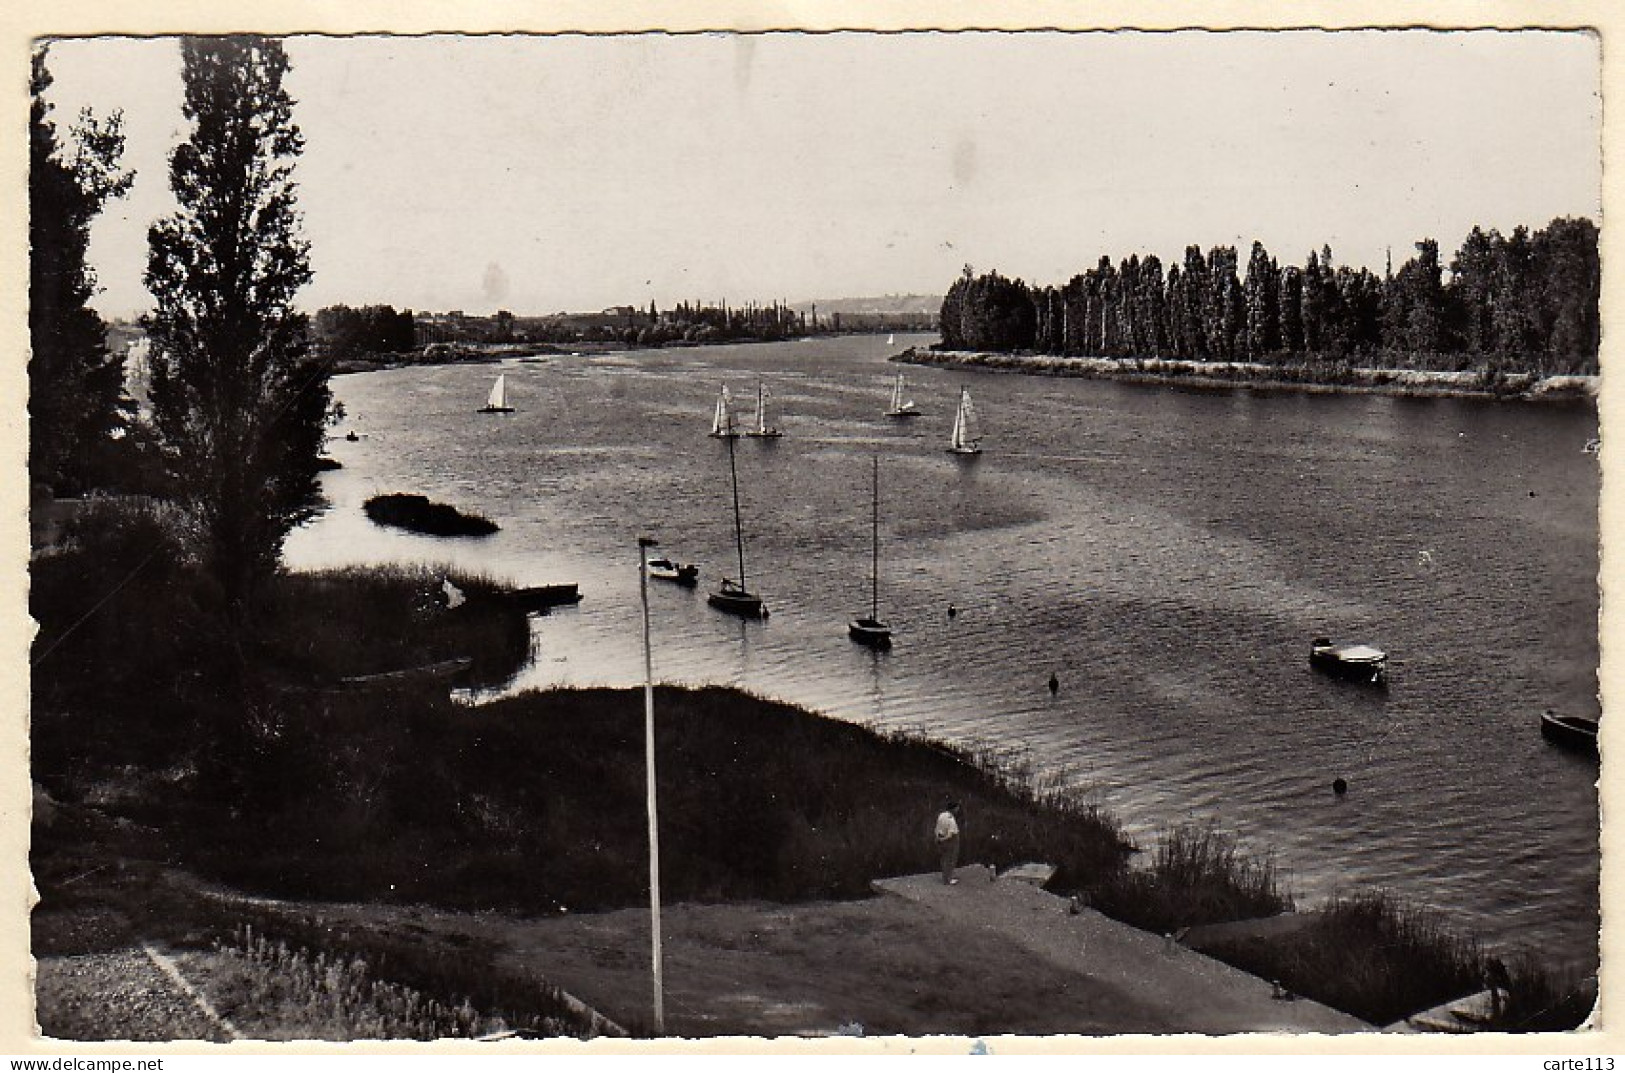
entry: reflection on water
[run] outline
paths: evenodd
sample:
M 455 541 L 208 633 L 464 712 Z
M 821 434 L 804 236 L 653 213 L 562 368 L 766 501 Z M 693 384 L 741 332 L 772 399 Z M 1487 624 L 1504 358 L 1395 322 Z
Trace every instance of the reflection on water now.
M 478 415 L 494 371 L 487 366 L 408 369 L 340 378 L 335 387 L 361 440 L 331 445 L 345 468 L 324 478 L 332 509 L 288 540 L 287 559 L 297 567 L 380 560 L 447 563 L 527 585 L 576 581 L 582 604 L 534 619 L 535 661 L 512 686 L 635 685 L 643 676 L 636 537 L 651 534 L 671 556 L 701 564 L 699 589 L 650 583 L 656 677 L 667 682 L 731 684 L 855 721 L 1024 752 L 1037 766 L 1090 789 L 1143 839 L 1184 818 L 1211 819 L 1276 857 L 1306 899 L 1367 884 L 1396 888 L 1496 942 L 1528 943 L 1581 963 L 1595 960 L 1598 858 L 1595 766 L 1545 745 L 1537 729 L 1542 708 L 1597 716 L 1597 463 L 1580 449 L 1597 429 L 1589 408 L 1140 388 L 1096 382 L 911 367 L 908 388 L 927 415 L 903 422 L 883 418 L 896 368 L 879 336 L 505 363 L 513 415 Z M 749 623 L 706 607 L 706 590 L 737 569 L 726 445 L 706 436 L 719 387 L 747 396 L 766 381 L 784 439 L 736 443 L 748 571 L 773 616 Z M 361 515 L 360 502 L 377 491 L 415 491 L 498 520 L 504 531 L 482 540 L 443 541 L 376 528 Z M 1392 685 L 1375 692 L 1319 676 L 1307 667 L 1308 640 L 1319 634 L 1388 648 Z M 878 654 L 847 639 L 845 621 L 869 608 L 870 458 L 881 456 L 880 606 L 896 632 L 892 651 Z M 969 463 L 944 452 L 960 385 L 974 384 L 986 453 Z

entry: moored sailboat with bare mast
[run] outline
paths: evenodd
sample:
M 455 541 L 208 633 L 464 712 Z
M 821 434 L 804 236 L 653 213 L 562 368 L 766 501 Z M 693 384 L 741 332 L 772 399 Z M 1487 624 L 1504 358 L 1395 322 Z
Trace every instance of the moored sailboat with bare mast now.
M 878 618 L 878 460 L 878 453 L 873 459 L 872 502 L 872 564 L 871 575 L 872 587 L 871 614 L 866 618 L 861 617 L 850 620 L 848 628 L 851 640 L 876 648 L 889 648 L 891 644 L 891 626 Z
M 708 595 L 708 603 L 720 610 L 747 618 L 766 618 L 768 611 L 759 595 L 749 591 L 746 576 L 738 482 L 735 458 L 734 438 L 730 435 L 727 439 L 739 573 L 737 581 L 726 577 L 721 579 L 718 589 Z

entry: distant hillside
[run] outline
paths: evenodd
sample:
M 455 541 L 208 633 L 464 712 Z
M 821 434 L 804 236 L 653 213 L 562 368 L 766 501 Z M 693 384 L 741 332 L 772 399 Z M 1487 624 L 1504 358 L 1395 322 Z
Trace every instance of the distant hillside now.
M 928 295 L 905 294 L 868 297 L 821 299 L 791 303 L 790 308 L 798 312 L 811 312 L 814 306 L 821 317 L 831 314 L 875 316 L 904 316 L 927 315 L 933 317 L 940 311 L 943 299 L 942 294 Z

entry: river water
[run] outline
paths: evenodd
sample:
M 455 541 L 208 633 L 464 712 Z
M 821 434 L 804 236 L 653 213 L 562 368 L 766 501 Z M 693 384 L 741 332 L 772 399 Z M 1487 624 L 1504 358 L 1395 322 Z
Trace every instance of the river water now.
M 533 621 L 535 661 L 510 688 L 642 682 L 637 536 L 653 535 L 672 556 L 702 566 L 699 590 L 651 583 L 655 676 L 663 681 L 728 683 L 854 721 L 998 749 L 1094 796 L 1146 844 L 1171 822 L 1214 821 L 1252 850 L 1271 852 L 1301 904 L 1355 889 L 1390 888 L 1498 947 L 1527 946 L 1552 961 L 1593 968 L 1597 957 L 1599 844 L 1595 762 L 1547 746 L 1537 728 L 1542 709 L 1598 717 L 1598 464 L 1581 448 L 1598 430 L 1592 407 L 1153 387 L 888 364 L 887 354 L 933 338 L 875 336 L 403 369 L 337 378 L 334 387 L 360 440 L 330 446 L 345 467 L 324 477 L 330 509 L 289 538 L 285 559 L 296 568 L 393 561 L 455 564 L 519 584 L 578 582 L 584 601 Z M 745 622 L 708 608 L 704 594 L 719 576 L 737 574 L 726 442 L 706 436 L 722 384 L 749 408 L 760 379 L 784 438 L 736 442 L 748 579 L 773 612 L 766 622 Z M 360 511 L 365 497 L 388 491 L 418 492 L 499 521 L 502 532 L 479 540 L 443 540 L 377 528 Z M 1318 634 L 1388 649 L 1391 685 L 1379 691 L 1330 679 L 1308 668 L 1307 645 Z M 897 633 L 890 653 L 850 643 L 844 623 L 870 605 L 871 458 L 880 456 L 880 611 Z M 985 454 L 968 461 L 944 452 L 960 386 L 970 386 L 983 422 Z M 926 416 L 899 422 L 881 416 L 899 368 Z M 496 372 L 506 372 L 512 415 L 477 415 Z

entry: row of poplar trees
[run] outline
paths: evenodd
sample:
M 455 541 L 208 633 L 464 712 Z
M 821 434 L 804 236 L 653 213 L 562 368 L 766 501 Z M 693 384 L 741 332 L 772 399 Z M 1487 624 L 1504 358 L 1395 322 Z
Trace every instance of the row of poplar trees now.
M 256 36 L 183 39 L 184 117 L 191 129 L 170 160 L 170 182 L 178 209 L 151 226 L 145 282 L 155 304 L 142 321 L 149 341 L 150 415 L 138 414 L 123 392 L 123 355 L 108 352 L 104 325 L 88 304 L 97 284 L 86 260 L 90 225 L 108 199 L 122 195 L 134 177 L 120 169 L 123 141 L 118 115 L 104 121 L 84 114 L 64 138 L 44 97 L 50 83 L 45 49 L 34 55 L 31 114 L 30 479 L 60 495 L 106 487 L 132 471 L 102 458 L 109 452 L 146 450 L 158 460 L 157 487 L 121 488 L 162 494 L 184 509 L 194 558 L 211 575 L 228 608 L 242 612 L 259 583 L 276 570 L 284 536 L 316 506 L 318 462 L 331 405 L 327 366 L 309 355 L 306 318 L 293 307 L 294 294 L 312 277 L 291 170 L 304 145 L 283 80 L 290 66 L 280 41 Z
M 947 349 L 1221 361 L 1371 360 L 1387 366 L 1453 369 L 1482 368 L 1545 374 L 1596 373 L 1600 337 L 1598 232 L 1591 220 L 1561 217 L 1533 234 L 1521 226 L 1508 236 L 1474 227 L 1450 263 L 1447 280 L 1435 240 L 1417 242 L 1415 257 L 1380 277 L 1366 269 L 1334 264 L 1330 247 L 1309 255 L 1304 266 L 1281 266 L 1255 241 L 1243 275 L 1235 247 L 1187 248 L 1183 262 L 1165 269 L 1157 256 L 1132 256 L 1115 265 L 1106 257 L 1062 286 L 1031 287 L 993 272 L 978 276 L 968 265 L 943 302 L 939 323 Z

